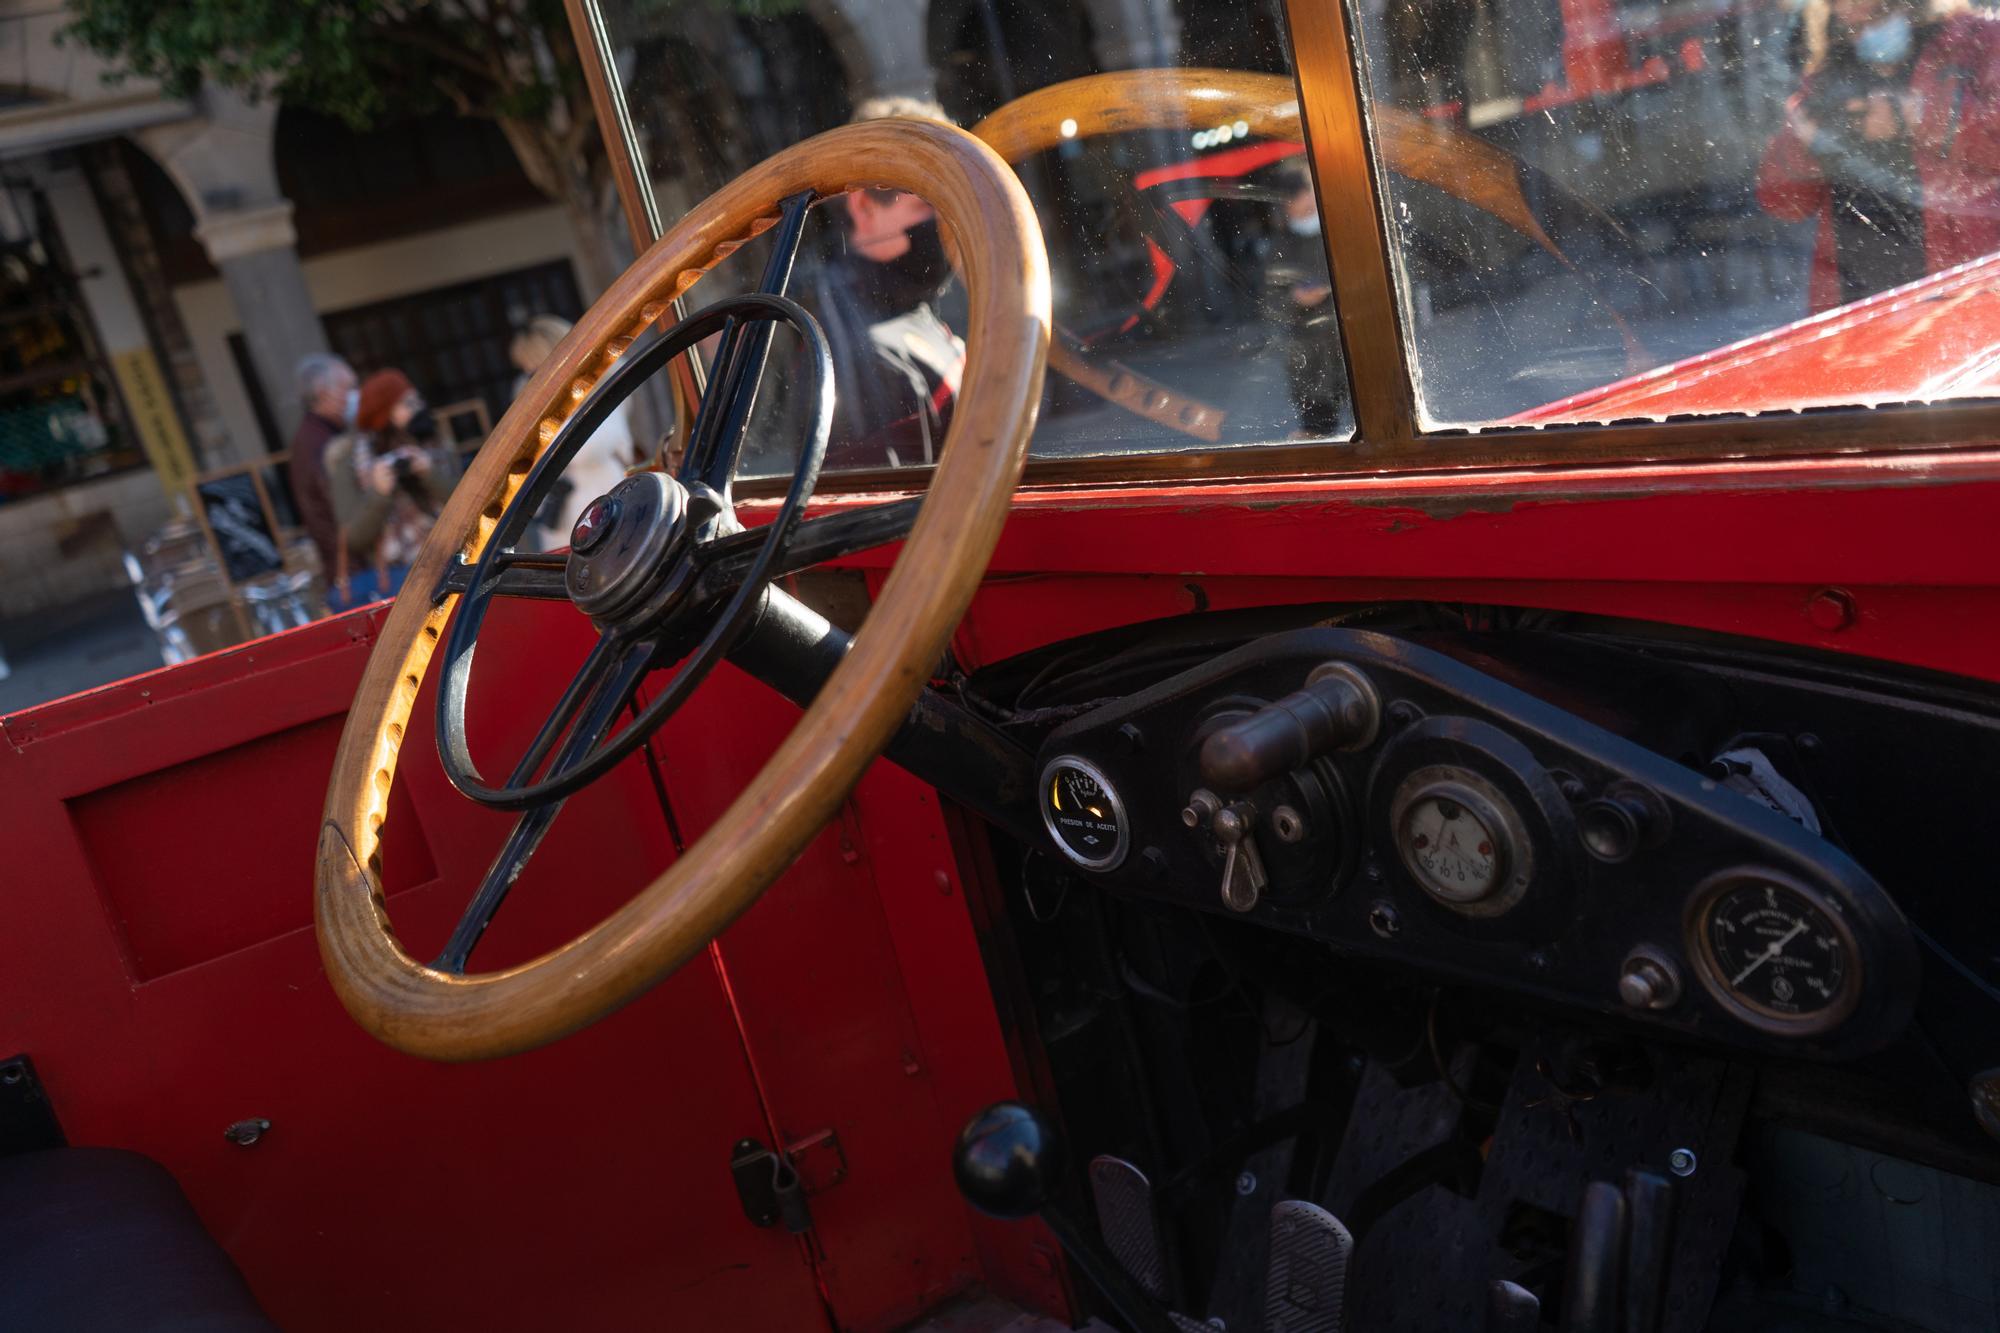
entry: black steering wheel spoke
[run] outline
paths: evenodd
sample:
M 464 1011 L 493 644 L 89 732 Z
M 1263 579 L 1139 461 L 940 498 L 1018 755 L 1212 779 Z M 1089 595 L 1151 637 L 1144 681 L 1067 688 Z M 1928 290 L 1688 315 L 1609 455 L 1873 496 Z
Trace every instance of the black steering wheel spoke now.
M 797 524 L 761 577 L 769 583 L 822 564 L 905 539 L 921 510 L 922 496 L 913 497 L 807 519 Z M 699 588 L 705 597 L 721 597 L 741 586 L 749 578 L 768 535 L 764 527 L 742 530 L 706 544 L 697 554 L 702 566 Z
M 516 788 L 532 782 L 560 741 L 568 737 L 548 776 L 560 778 L 563 770 L 591 753 L 615 717 L 631 700 L 648 669 L 657 659 L 660 645 L 657 639 L 628 640 L 613 633 L 599 638 L 533 738 L 508 779 L 508 785 Z
M 509 778 L 509 787 L 529 783 L 547 760 L 550 778 L 558 778 L 593 754 L 618 715 L 631 704 L 639 686 L 657 658 L 660 645 L 656 639 L 630 640 L 607 634 L 599 639 L 538 731 Z M 462 973 L 474 948 L 565 802 L 561 798 L 526 809 L 501 847 L 434 966 L 445 972 Z
M 492 597 L 548 601 L 569 601 L 569 593 L 565 582 L 566 554 L 504 550 L 497 553 L 493 568 L 479 591 L 481 600 Z M 460 555 L 448 565 L 432 596 L 433 605 L 451 596 L 465 596 L 473 591 L 473 575 L 477 566 Z
M 726 324 L 706 392 L 702 396 L 679 472 L 679 480 L 689 486 L 704 485 L 726 498 L 769 359 L 773 330 L 770 319 L 747 321 L 732 318 Z M 787 295 L 813 194 L 804 192 L 785 199 L 774 237 L 774 244 L 758 289 L 761 294 L 782 297 Z

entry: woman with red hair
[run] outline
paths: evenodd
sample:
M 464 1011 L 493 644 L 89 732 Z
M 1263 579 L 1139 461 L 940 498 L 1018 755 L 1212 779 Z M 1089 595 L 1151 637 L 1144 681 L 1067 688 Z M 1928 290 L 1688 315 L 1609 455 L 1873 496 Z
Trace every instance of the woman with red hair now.
M 338 567 L 330 573 L 328 600 L 336 611 L 394 595 L 458 478 L 458 466 L 452 451 L 438 442 L 435 423 L 423 398 L 403 372 L 391 369 L 375 372 L 361 383 L 354 430 L 329 444 L 323 456 L 336 517 L 341 533 Z

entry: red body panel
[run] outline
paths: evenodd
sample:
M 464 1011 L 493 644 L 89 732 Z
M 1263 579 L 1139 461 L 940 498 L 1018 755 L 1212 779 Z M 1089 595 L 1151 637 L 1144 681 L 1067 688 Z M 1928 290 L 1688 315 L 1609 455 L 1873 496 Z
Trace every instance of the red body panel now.
M 826 1326 L 820 1279 L 846 1328 L 883 1328 L 977 1278 L 987 1250 L 1026 1273 L 1014 1293 L 1046 1307 L 1061 1299 L 1034 1233 L 973 1223 L 941 1167 L 956 1129 L 979 1105 L 1015 1092 L 932 793 L 885 765 L 855 797 L 895 838 L 848 863 L 833 829 L 723 943 L 743 1028 L 713 965 L 693 965 L 589 1034 L 486 1066 L 430 1065 L 384 1048 L 352 1023 L 327 986 L 310 928 L 312 847 L 341 720 L 358 680 L 376 620 L 366 611 L 4 719 L 0 823 L 7 852 L 0 935 L 14 944 L 0 981 L 0 1046 L 33 1054 L 71 1143 L 136 1147 L 171 1169 L 286 1330 L 417 1327 L 810 1329 Z M 558 943 L 596 920 L 672 858 L 653 784 L 636 761 L 571 802 L 502 914 L 477 962 L 495 967 Z M 447 788 L 427 737 L 407 750 L 385 854 L 392 916 L 414 953 L 434 953 L 508 824 Z M 474 748 L 484 757 L 524 742 L 589 630 L 569 608 L 514 604 L 501 610 L 472 688 Z M 719 678 L 673 732 L 669 775 L 696 833 L 762 753 L 742 746 L 747 733 L 779 731 L 796 711 L 751 681 Z M 726 1167 L 731 1143 L 775 1122 L 791 1142 L 830 1127 L 844 1150 L 848 1176 L 813 1198 L 818 1250 L 744 1220 Z M 226 1143 L 223 1128 L 258 1115 L 274 1128 L 252 1149 Z M 746 1058 L 745 1037 L 774 1096 L 767 1116 Z M 915 841 L 932 849 L 920 866 L 899 853 Z M 905 969 L 923 986 L 921 1006 L 897 977 Z
M 1512 419 L 1513 424 L 1660 418 L 1678 414 L 1792 410 L 1829 405 L 1869 405 L 1994 396 L 2000 389 L 2000 255 L 1993 255 L 1755 337 L 1535 408 Z
M 718 970 L 693 966 L 607 1023 L 545 1051 L 483 1067 L 432 1067 L 382 1048 L 351 1024 L 328 990 L 307 925 L 312 841 L 335 729 L 364 659 L 372 620 L 362 613 L 6 719 L 0 788 L 9 871 L 0 934 L 17 945 L 0 980 L 0 1038 L 35 1057 L 74 1141 L 137 1146 L 169 1164 L 287 1328 L 648 1326 L 784 1329 L 818 1326 L 822 1291 L 843 1325 L 879 1329 L 980 1278 L 1045 1309 L 1061 1304 L 1051 1250 L 1036 1230 L 974 1220 L 949 1192 L 951 1132 L 979 1103 L 1015 1092 L 1024 1049 L 997 1017 L 973 926 L 997 905 L 973 901 L 936 798 L 909 776 L 878 765 L 841 820 L 721 943 Z M 1986 536 L 2000 505 L 2000 456 L 1969 451 L 1889 462 L 1576 470 L 1565 474 L 1457 475 L 1024 494 L 958 643 L 978 663 L 1096 628 L 1215 606 L 1410 597 L 1570 609 L 1808 644 L 2000 681 L 2000 550 Z M 672 855 L 662 816 L 643 773 L 623 770 L 568 810 L 496 927 L 487 967 L 544 946 L 592 920 Z M 389 825 L 393 915 L 416 947 L 438 941 L 504 826 L 448 791 L 427 742 L 404 749 L 408 809 Z M 762 687 L 723 671 L 656 745 L 683 830 L 695 837 L 796 714 Z M 497 623 L 473 693 L 482 755 L 520 741 L 580 644 L 581 617 L 539 606 Z M 791 1238 L 744 1222 L 723 1165 L 729 1142 L 771 1126 L 792 1143 L 833 1129 L 846 1159 L 813 1158 L 816 1272 Z M 251 1150 L 224 1142 L 224 1125 L 259 1114 L 276 1128 Z M 855 561 L 878 579 L 888 551 Z M 1847 615 L 1824 614 L 1830 588 Z

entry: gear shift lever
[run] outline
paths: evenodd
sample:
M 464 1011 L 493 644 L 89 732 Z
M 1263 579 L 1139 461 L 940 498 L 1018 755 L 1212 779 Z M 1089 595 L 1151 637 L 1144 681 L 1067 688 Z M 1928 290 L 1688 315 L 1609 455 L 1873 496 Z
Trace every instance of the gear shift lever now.
M 976 1209 L 1000 1219 L 1020 1219 L 1038 1213 L 1073 1262 L 1098 1288 L 1136 1333 L 1176 1333 L 1175 1325 L 1098 1242 L 1078 1225 L 1074 1216 L 1054 1200 L 1063 1177 L 1064 1146 L 1056 1127 L 1036 1110 L 1018 1103 L 1002 1102 L 989 1107 L 966 1125 L 953 1151 L 953 1173 L 960 1192 Z

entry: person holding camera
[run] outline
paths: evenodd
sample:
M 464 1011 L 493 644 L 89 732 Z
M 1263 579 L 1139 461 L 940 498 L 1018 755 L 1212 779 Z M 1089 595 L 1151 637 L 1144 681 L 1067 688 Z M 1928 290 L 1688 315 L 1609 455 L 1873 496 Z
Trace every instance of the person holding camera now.
M 1809 6 L 1802 30 L 1809 59 L 1803 83 L 1786 104 L 1786 123 L 1769 142 L 1761 164 L 1756 192 L 1765 211 L 1785 221 L 1819 220 L 1809 285 L 1810 306 L 1815 312 L 1845 304 L 2000 250 L 2000 20 L 1949 0 L 1827 0 Z
M 403 373 L 392 369 L 375 372 L 361 383 L 354 430 L 327 445 L 325 464 L 341 539 L 327 598 L 337 611 L 395 595 L 459 476 L 454 452 L 439 441 L 436 424 L 422 396 Z

